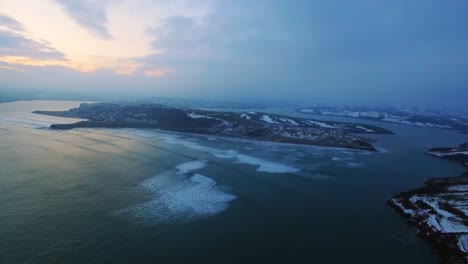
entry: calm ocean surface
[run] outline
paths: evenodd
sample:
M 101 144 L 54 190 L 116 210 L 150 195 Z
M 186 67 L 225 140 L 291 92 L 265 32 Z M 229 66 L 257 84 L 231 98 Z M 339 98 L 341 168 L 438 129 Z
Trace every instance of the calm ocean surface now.
M 79 102 L 32 101 L 0 104 L 0 263 L 287 263 L 438 263 L 427 244 L 416 236 L 416 231 L 386 205 L 386 200 L 395 193 L 421 186 L 428 178 L 458 176 L 464 169 L 457 164 L 422 154 L 429 147 L 456 145 L 468 140 L 468 136 L 451 131 L 380 123 L 376 124 L 392 130 L 397 135 L 374 135 L 379 153 L 340 149 L 267 143 L 202 136 L 194 136 L 151 130 L 121 129 L 79 129 L 67 131 L 47 130 L 49 124 L 75 120 L 30 114 L 34 110 L 60 110 L 78 106 Z M 272 112 L 308 117 L 287 109 L 268 109 Z M 344 119 L 355 123 L 364 121 Z

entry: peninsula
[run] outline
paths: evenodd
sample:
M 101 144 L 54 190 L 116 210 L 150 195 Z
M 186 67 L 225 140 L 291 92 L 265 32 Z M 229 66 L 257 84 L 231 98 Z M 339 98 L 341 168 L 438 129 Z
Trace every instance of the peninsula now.
M 63 130 L 77 128 L 153 128 L 171 131 L 221 136 L 277 142 L 313 145 L 339 147 L 363 150 L 376 151 L 371 144 L 373 140 L 354 134 L 392 134 L 391 131 L 373 125 L 306 119 L 256 112 L 228 112 L 206 111 L 195 109 L 177 108 L 156 104 L 101 103 L 83 103 L 79 107 L 65 111 L 37 111 L 33 113 L 56 116 L 87 119 L 88 120 L 70 124 L 53 124 L 49 128 Z
M 452 160 L 460 162 L 463 166 L 468 166 L 468 142 L 466 142 L 456 147 L 443 147 L 433 148 L 426 152 L 426 154 L 437 157 L 445 159 Z

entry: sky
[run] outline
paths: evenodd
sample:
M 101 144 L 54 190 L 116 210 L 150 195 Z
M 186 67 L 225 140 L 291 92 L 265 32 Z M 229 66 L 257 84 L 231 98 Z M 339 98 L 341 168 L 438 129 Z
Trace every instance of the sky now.
M 225 100 L 265 100 L 308 103 L 407 105 L 468 108 L 468 0 L 294 0 L 95 0 L 0 0 L 0 89 L 41 89 L 73 92 L 218 99 Z

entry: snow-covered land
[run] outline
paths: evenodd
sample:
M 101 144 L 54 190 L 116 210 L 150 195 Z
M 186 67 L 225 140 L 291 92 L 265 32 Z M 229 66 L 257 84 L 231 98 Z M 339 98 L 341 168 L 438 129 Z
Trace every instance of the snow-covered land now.
M 390 205 L 396 209 L 400 214 L 407 218 L 410 223 L 418 227 L 420 236 L 428 240 L 438 252 L 442 255 L 443 263 L 468 263 L 468 255 L 467 251 L 468 241 L 468 172 L 459 177 L 434 179 L 427 181 L 424 187 L 407 192 L 401 193 L 389 200 Z
M 433 148 L 426 152 L 426 154 L 440 158 L 452 160 L 461 162 L 464 166 L 468 166 L 468 142 L 466 143 L 459 145 L 461 146 L 453 147 Z
M 468 235 L 461 235 L 459 238 L 458 245 L 461 250 L 466 253 L 468 253 Z
M 297 111 L 302 113 L 320 115 L 349 117 L 380 121 L 422 127 L 448 129 L 453 129 L 468 132 L 468 119 L 464 113 L 449 113 L 438 110 L 418 109 L 391 107 L 384 108 L 370 107 L 331 106 L 326 107 L 311 107 L 298 109 Z
M 261 120 L 266 122 L 269 123 L 279 123 L 275 121 L 270 117 L 271 116 L 266 115 L 262 115 Z
M 338 128 L 338 127 L 331 125 L 321 122 L 310 120 L 309 120 L 305 121 L 305 122 L 311 125 L 313 125 L 323 128 L 327 128 L 334 129 Z

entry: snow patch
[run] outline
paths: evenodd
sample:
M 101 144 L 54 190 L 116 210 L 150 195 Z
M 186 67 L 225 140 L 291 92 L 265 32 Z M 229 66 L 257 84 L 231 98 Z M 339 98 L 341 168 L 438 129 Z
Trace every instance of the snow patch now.
M 392 202 L 398 207 L 406 214 L 410 215 L 414 215 L 414 211 L 409 209 L 407 209 L 396 199 L 392 199 Z
M 433 197 L 417 196 L 417 195 L 410 198 L 410 200 L 413 204 L 417 204 L 417 202 L 422 202 L 426 204 L 432 208 L 437 214 L 437 216 L 431 215 L 428 218 L 427 223 L 435 229 L 444 233 L 451 233 L 468 232 L 468 226 L 464 225 L 462 220 L 457 216 L 441 208 L 439 204 L 444 203 L 445 199 L 438 197 Z
M 277 124 L 279 122 L 274 121 L 270 116 L 266 115 L 262 115 L 261 120 L 269 123 Z
M 439 157 L 449 156 L 458 155 L 468 155 L 468 151 L 458 151 L 444 152 L 432 151 L 428 151 L 427 154 Z
M 202 115 L 201 115 L 194 113 L 187 113 L 187 116 L 194 119 L 201 119 L 199 118 L 209 119 L 210 117 Z
M 461 235 L 458 240 L 458 246 L 462 252 L 468 253 L 468 235 L 464 234 L 465 235 Z
M 240 117 L 241 118 L 243 118 L 249 120 L 252 118 L 250 116 L 244 113 L 245 114 L 241 114 Z
M 450 191 L 461 192 L 468 192 L 468 185 L 454 185 L 456 186 L 452 186 L 448 187 L 449 192 Z
M 191 113 L 187 113 L 186 115 L 191 118 L 196 119 L 210 119 L 217 120 L 224 123 L 228 123 L 226 121 L 222 119 L 209 116 L 197 114 L 192 112 Z
M 370 129 L 368 129 L 362 126 L 357 126 L 355 127 L 369 133 L 375 133 L 375 131 Z
M 285 118 L 280 118 L 281 121 L 285 123 L 288 123 L 292 125 L 299 125 L 297 122 L 291 119 Z
M 308 120 L 304 122 L 314 126 L 318 126 L 322 128 L 327 128 L 334 129 L 338 128 L 335 126 L 329 125 L 325 123 L 320 122 L 316 121 Z
M 442 229 L 442 228 L 436 218 L 436 216 L 432 215 L 430 215 L 427 220 L 427 224 L 431 226 L 436 230 L 441 231 Z

